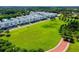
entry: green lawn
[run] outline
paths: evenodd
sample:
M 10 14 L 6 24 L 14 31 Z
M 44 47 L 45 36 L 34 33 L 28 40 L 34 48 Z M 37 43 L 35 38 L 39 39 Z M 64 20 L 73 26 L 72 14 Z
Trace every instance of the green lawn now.
M 79 52 L 79 42 L 76 38 L 75 41 L 75 43 L 70 44 L 70 45 L 67 51 L 70 52 Z M 79 35 L 79 32 L 75 33 Z
M 73 44 L 74 43 L 70 44 L 70 45 L 67 51 L 70 52 L 79 52 L 79 42 L 76 42 Z
M 11 33 L 11 37 L 7 38 L 4 39 L 11 41 L 9 42 L 11 42 L 15 45 L 22 48 L 26 48 L 27 50 L 32 49 L 36 49 L 41 48 L 45 50 L 45 51 L 52 48 L 56 46 L 59 41 L 60 41 L 61 37 L 58 32 L 60 25 L 62 25 L 64 22 L 60 20 L 56 19 L 57 20 L 49 21 L 51 20 L 46 20 L 42 22 L 37 23 L 37 24 L 22 28 L 14 30 L 9 33 Z

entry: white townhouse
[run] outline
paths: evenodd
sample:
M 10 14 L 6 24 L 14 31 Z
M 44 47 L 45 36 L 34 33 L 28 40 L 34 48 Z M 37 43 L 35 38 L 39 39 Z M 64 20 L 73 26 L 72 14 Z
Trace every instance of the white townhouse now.
M 0 29 L 6 29 L 11 28 L 25 24 L 33 23 L 44 19 L 56 17 L 57 15 L 57 13 L 53 13 L 45 12 L 30 12 L 30 14 L 28 15 L 18 17 L 14 18 L 6 19 L 2 19 L 2 21 L 0 21 Z

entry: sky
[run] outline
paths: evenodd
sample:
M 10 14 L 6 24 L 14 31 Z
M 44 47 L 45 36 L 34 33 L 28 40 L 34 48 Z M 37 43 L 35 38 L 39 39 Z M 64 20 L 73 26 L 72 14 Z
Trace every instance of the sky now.
M 79 0 L 0 0 L 0 6 L 79 6 Z

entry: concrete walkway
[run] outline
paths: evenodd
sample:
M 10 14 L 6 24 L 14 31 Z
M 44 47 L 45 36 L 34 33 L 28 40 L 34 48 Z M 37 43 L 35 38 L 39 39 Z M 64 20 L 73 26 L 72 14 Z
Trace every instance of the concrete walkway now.
M 59 43 L 56 47 L 47 51 L 48 52 L 65 52 L 68 48 L 70 43 L 66 41 L 62 40 L 64 39 L 62 38 Z

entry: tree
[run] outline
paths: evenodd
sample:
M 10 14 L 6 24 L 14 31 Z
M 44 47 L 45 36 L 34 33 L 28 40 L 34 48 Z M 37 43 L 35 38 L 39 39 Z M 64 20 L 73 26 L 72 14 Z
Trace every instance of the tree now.
M 70 22 L 67 24 L 61 25 L 59 32 L 64 39 L 66 41 L 70 41 L 68 42 L 74 43 L 74 39 L 73 38 L 74 32 L 79 30 L 79 22 L 73 21 L 71 22 Z
M 6 37 L 10 37 L 11 35 L 10 34 L 6 34 Z

